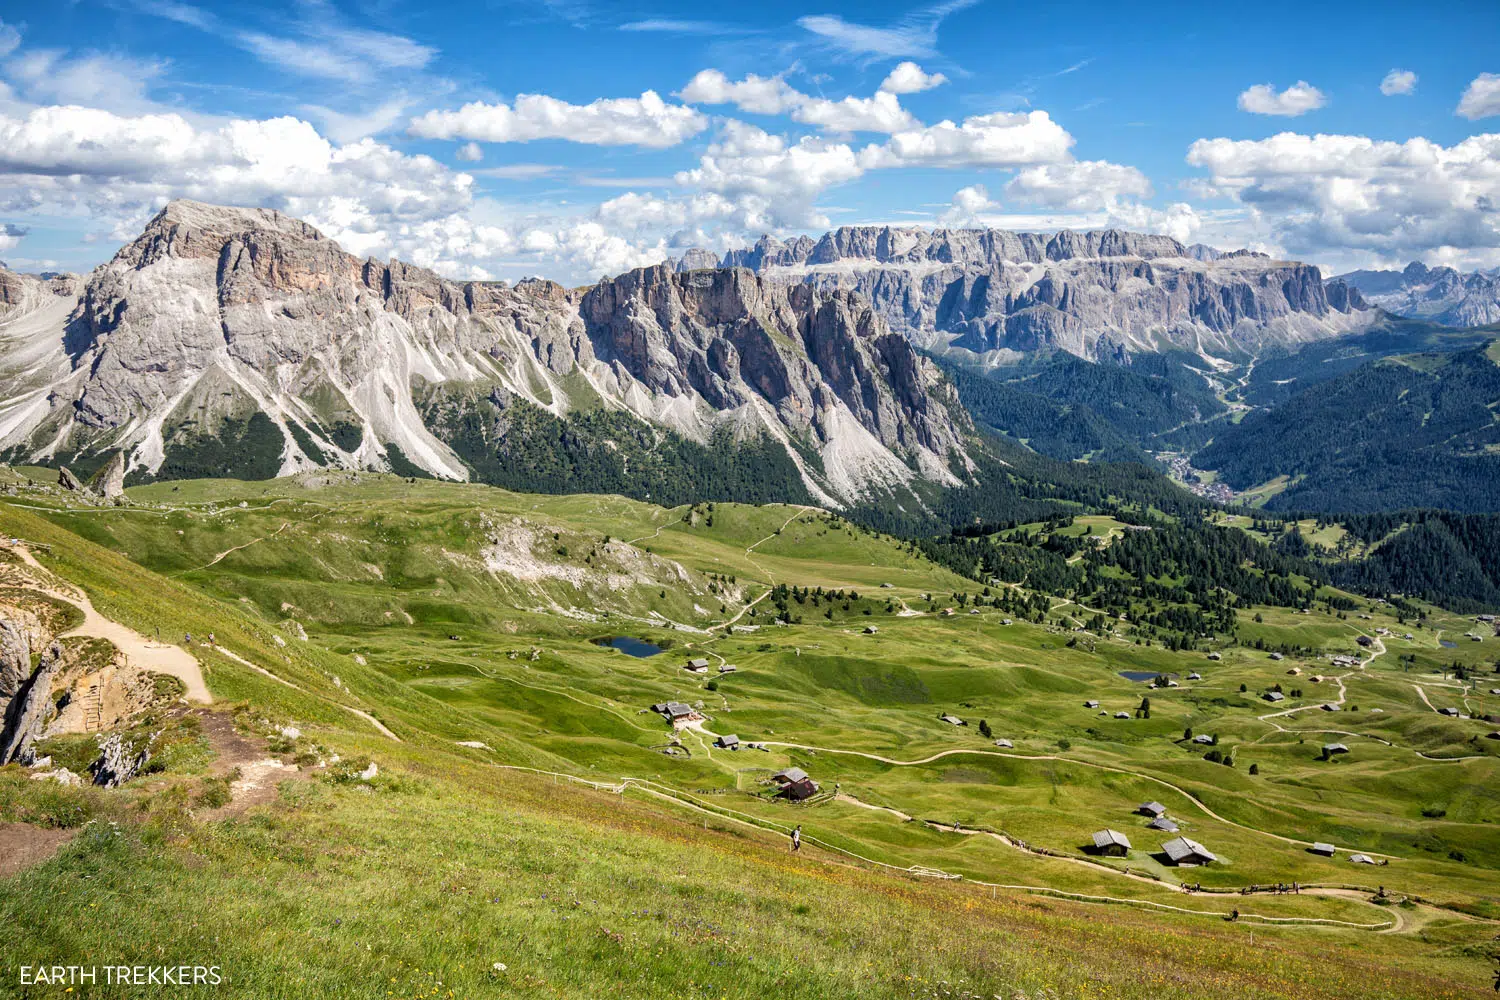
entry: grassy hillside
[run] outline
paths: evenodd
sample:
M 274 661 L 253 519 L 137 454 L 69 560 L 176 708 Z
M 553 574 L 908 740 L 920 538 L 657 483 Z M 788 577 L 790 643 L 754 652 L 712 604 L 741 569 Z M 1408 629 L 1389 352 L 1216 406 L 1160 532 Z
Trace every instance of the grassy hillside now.
M 610 496 L 546 497 L 383 476 L 332 475 L 253 483 L 189 482 L 132 488 L 129 507 L 87 507 L 35 490 L 0 503 L 0 534 L 28 539 L 44 566 L 87 589 L 99 611 L 146 633 L 213 635 L 226 652 L 193 644 L 214 695 L 247 737 L 342 765 L 302 772 L 266 803 L 221 819 L 193 807 L 203 769 L 170 769 L 111 793 L 42 790 L 13 768 L 0 771 L 0 817 L 75 826 L 89 816 L 123 821 L 120 836 L 95 823 L 54 859 L 0 884 L 0 908 L 17 955 L 52 961 L 96 955 L 136 962 L 158 950 L 221 962 L 247 995 L 354 994 L 377 978 L 393 993 L 530 995 L 594 991 L 623 996 L 1013 996 L 1466 997 L 1486 988 L 1500 901 L 1500 803 L 1482 791 L 1500 778 L 1493 724 L 1438 713 L 1486 714 L 1497 640 L 1451 642 L 1474 622 L 1424 604 L 1419 614 L 1346 596 L 1307 613 L 1268 604 L 1239 610 L 1235 625 L 1174 653 L 1128 622 L 1094 622 L 1097 610 L 1027 584 L 985 586 L 929 560 L 919 548 L 810 507 L 703 504 L 668 509 Z M 1152 798 L 1222 861 L 1193 870 L 1170 866 L 1136 806 Z M 1125 544 L 1127 524 L 1097 517 L 1010 529 Z M 772 797 L 769 774 L 791 764 L 808 770 L 822 791 L 800 805 Z M 700 706 L 701 726 L 674 731 L 648 706 L 673 699 Z M 1123 859 L 1090 854 L 1093 830 L 1125 831 L 1134 846 Z M 642 659 L 596 643 L 614 635 L 649 641 L 665 651 Z M 1297 880 L 1314 892 L 1240 895 L 1242 887 Z M 713 736 L 733 733 L 766 749 L 716 749 Z M 1172 676 L 1180 686 L 1154 688 L 1121 674 Z M 800 823 L 808 846 L 793 858 L 784 835 Z M 1348 850 L 1386 856 L 1378 869 L 1349 863 Z M 1339 845 L 1333 860 L 1308 853 L 1314 839 Z M 1349 755 L 1319 760 L 1330 739 L 1347 742 Z M 1273 708 L 1259 694 L 1280 684 L 1289 699 Z M 369 713 L 401 740 L 394 742 L 349 709 Z M 1334 668 L 1332 654 L 1358 655 L 1361 668 Z M 682 669 L 696 655 L 711 660 L 707 675 Z M 1354 640 L 1388 628 L 1375 649 Z M 375 781 L 351 778 L 374 759 Z M 274 743 L 285 724 L 303 735 Z

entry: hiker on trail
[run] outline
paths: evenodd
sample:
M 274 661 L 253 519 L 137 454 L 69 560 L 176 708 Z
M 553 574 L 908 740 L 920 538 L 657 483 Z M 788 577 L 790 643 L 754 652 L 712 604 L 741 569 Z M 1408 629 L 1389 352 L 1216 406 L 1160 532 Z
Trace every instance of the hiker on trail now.
M 801 840 L 801 825 L 799 824 L 793 829 L 791 836 L 792 849 L 795 853 L 800 850 Z
M 210 632 L 208 636 L 208 641 L 209 645 L 216 645 L 216 641 L 214 633 Z
M 1238 921 L 1240 915 L 1240 911 L 1236 908 L 1231 911 L 1230 921 Z
M 184 644 L 189 646 L 192 642 L 192 636 L 190 632 L 185 633 Z

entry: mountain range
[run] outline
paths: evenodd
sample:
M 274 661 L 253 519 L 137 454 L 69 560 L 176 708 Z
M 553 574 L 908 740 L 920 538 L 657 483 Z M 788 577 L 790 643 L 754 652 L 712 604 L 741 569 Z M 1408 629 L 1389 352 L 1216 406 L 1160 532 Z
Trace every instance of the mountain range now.
M 266 478 L 320 468 L 375 469 L 548 492 L 615 492 L 668 503 L 705 499 L 807 502 L 865 512 L 874 524 L 961 522 L 979 512 L 998 520 L 1041 498 L 1108 495 L 1118 474 L 1080 472 L 1077 462 L 1155 464 L 1154 454 L 1172 451 L 1239 490 L 1282 476 L 1293 484 L 1272 505 L 1371 510 L 1393 503 L 1491 510 L 1487 493 L 1464 494 L 1464 482 L 1487 481 L 1494 448 L 1484 331 L 1446 333 L 1424 321 L 1398 319 L 1372 301 L 1390 290 L 1364 272 L 1324 283 L 1312 266 L 1115 230 L 1054 234 L 857 227 L 783 241 L 770 237 L 721 257 L 703 250 L 576 289 L 545 281 L 453 281 L 411 264 L 353 257 L 310 225 L 272 210 L 222 207 L 182 200 L 169 203 L 138 236 L 88 276 L 0 273 L 0 461 L 68 465 L 82 480 L 119 456 L 130 481 L 203 477 Z M 1471 350 L 1453 363 L 1400 358 L 1372 368 L 1381 357 Z M 1369 472 L 1376 446 L 1408 456 L 1379 476 Z M 1446 275 L 1411 266 L 1401 279 Z M 1427 425 L 1407 427 L 1424 399 Z M 1161 501 L 1161 488 L 1126 477 Z
M 978 359 L 989 365 L 1014 363 L 1037 351 L 1063 351 L 1090 360 L 1126 360 L 1131 355 L 1177 349 L 1229 358 L 1242 358 L 1272 345 L 1296 345 L 1367 329 L 1381 319 L 1356 291 L 1338 281 L 1323 282 L 1318 268 L 1249 251 L 1222 253 L 1200 245 L 1189 247 L 1169 237 L 1112 230 L 1042 234 L 1000 230 L 843 227 L 816 239 L 763 237 L 750 249 L 730 252 L 717 262 L 720 267 L 747 267 L 773 280 L 858 292 L 895 328 L 922 348 Z M 675 264 L 680 268 L 705 267 L 711 255 L 693 251 Z
M 1358 290 L 1366 301 L 1396 315 L 1425 320 L 1445 326 L 1461 328 L 1500 323 L 1500 270 L 1461 272 L 1447 266 L 1431 267 L 1415 261 L 1402 270 L 1364 270 L 1347 273 L 1331 280 Z
M 919 479 L 955 485 L 964 469 L 968 420 L 937 370 L 853 293 L 774 283 L 743 269 L 680 273 L 661 267 L 641 269 L 592 287 L 570 290 L 549 282 L 454 282 L 398 261 L 359 260 L 301 221 L 270 211 L 174 201 L 88 279 L 0 275 L 0 447 L 9 460 L 88 464 L 120 450 L 136 476 L 225 475 L 258 478 L 318 467 L 381 468 L 462 480 L 475 473 L 457 445 L 497 445 L 512 425 L 561 421 L 575 442 L 587 430 L 574 424 L 601 408 L 656 433 L 638 444 L 645 454 L 670 444 L 706 452 L 716 440 L 772 446 L 796 491 L 829 504 L 846 503 L 877 483 L 886 488 Z M 606 432 L 580 447 L 594 464 L 628 466 L 632 455 Z

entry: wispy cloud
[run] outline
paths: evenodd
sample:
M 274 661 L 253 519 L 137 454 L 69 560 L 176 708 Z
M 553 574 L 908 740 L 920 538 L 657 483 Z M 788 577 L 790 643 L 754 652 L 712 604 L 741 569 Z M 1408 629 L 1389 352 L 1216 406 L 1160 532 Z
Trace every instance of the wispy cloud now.
M 373 84 L 383 72 L 398 71 L 418 72 L 426 68 L 438 50 L 401 35 L 348 26 L 335 9 L 319 0 L 307 0 L 301 5 L 302 15 L 279 27 L 277 31 L 253 29 L 229 24 L 212 11 L 178 0 L 134 0 L 136 10 L 200 30 L 247 51 L 266 63 L 301 76 L 354 84 Z
M 832 47 L 849 55 L 872 57 L 915 57 L 930 58 L 937 55 L 937 34 L 942 22 L 951 14 L 975 5 L 979 0 L 950 0 L 909 13 L 892 25 L 882 27 L 851 22 L 836 14 L 807 15 L 796 22 L 806 30 L 818 36 Z
M 721 35 L 738 35 L 754 33 L 759 29 L 717 21 L 664 18 L 648 18 L 621 24 L 618 30 L 630 32 L 641 32 L 712 36 Z

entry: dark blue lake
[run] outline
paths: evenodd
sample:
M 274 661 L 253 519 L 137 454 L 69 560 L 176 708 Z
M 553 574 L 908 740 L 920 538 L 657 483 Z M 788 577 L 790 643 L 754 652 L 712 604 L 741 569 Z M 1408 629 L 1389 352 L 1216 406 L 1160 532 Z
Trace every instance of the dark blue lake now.
M 1150 681 L 1161 675 L 1161 671 L 1120 671 L 1118 675 L 1133 681 Z M 1169 674 L 1169 678 L 1177 675 Z
M 663 648 L 648 642 L 628 636 L 600 637 L 592 640 L 594 644 L 618 649 L 630 656 L 640 658 L 649 657 L 663 652 Z
M 1439 639 L 1439 641 L 1441 646 L 1445 648 L 1457 648 L 1457 644 L 1455 641 Z

